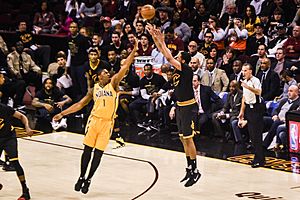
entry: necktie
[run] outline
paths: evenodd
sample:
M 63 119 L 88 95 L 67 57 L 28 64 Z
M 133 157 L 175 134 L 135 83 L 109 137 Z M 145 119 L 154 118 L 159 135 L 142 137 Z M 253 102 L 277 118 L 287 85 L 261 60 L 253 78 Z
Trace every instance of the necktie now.
M 235 74 L 235 80 L 238 81 L 238 76 L 239 75 Z
M 19 67 L 20 73 L 23 77 L 24 74 L 23 61 L 22 55 L 19 55 Z
M 212 73 L 209 73 L 209 86 L 213 85 L 212 84 Z
M 200 105 L 200 100 L 199 91 L 197 88 L 195 91 L 195 98 L 198 105 Z
M 265 81 L 266 72 L 263 72 L 263 74 L 261 80 L 261 84 L 263 84 L 264 79 Z

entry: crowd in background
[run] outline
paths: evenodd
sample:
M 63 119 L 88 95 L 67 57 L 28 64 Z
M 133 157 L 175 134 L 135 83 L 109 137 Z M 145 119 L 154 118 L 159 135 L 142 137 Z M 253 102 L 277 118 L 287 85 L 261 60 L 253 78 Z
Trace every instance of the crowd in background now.
M 134 64 L 120 85 L 120 98 L 119 119 L 126 124 L 135 124 L 140 127 L 158 130 L 169 129 L 171 122 L 169 112 L 176 101 L 173 97 L 172 68 L 156 47 L 145 29 L 146 23 L 151 23 L 161 28 L 165 36 L 165 42 L 174 57 L 181 51 L 187 51 L 192 58 L 189 64 L 195 75 L 193 79 L 195 98 L 199 106 L 199 125 L 202 132 L 220 140 L 231 139 L 238 143 L 249 142 L 246 129 L 237 125 L 242 93 L 240 82 L 243 78 L 241 71 L 243 63 L 250 63 L 253 68 L 253 73 L 262 83 L 262 96 L 267 106 L 264 122 L 267 135 L 263 145 L 268 148 L 274 136 L 277 135 L 275 148 L 279 148 L 279 144 L 287 145 L 285 114 L 288 110 L 296 110 L 300 104 L 298 97 L 298 84 L 300 77 L 299 59 L 300 53 L 300 1 L 296 0 L 140 0 L 81 0 L 50 0 L 48 1 L 25 1 L 1 2 L 3 8 L 0 20 L 9 15 L 14 22 L 11 26 L 16 28 L 14 45 L 7 46 L 4 38 L 0 37 L 0 55 L 1 75 L 5 80 L 0 87 L 1 102 L 7 104 L 11 103 L 16 109 L 29 104 L 36 108 L 36 117 L 51 121 L 51 117 L 62 109 L 83 97 L 96 80 L 92 71 L 97 67 L 108 69 L 112 76 L 120 69 L 121 61 L 132 51 L 135 35 L 139 41 L 139 48 L 136 55 L 138 60 L 142 56 L 152 56 L 151 61 L 143 66 L 143 77 L 136 75 Z M 55 44 L 41 45 L 36 43 L 34 37 L 41 34 L 59 36 L 65 35 L 68 52 L 56 51 L 56 60 L 51 60 L 50 51 Z M 156 9 L 156 17 L 146 22 L 141 16 L 141 7 L 146 4 L 152 4 Z M 161 68 L 160 73 L 153 73 L 156 66 Z

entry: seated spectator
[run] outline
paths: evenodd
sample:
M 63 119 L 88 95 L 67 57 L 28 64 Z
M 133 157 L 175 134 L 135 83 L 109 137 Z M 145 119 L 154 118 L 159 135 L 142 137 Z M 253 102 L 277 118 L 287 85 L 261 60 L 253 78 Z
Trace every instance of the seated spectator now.
M 80 19 L 80 24 L 84 26 L 91 27 L 93 27 L 94 26 L 97 19 L 99 19 L 102 14 L 102 6 L 99 1 L 98 3 L 96 0 L 86 0 L 81 3 L 78 13 L 79 11 Z
M 227 47 L 224 54 L 223 55 L 220 60 L 217 60 L 216 67 L 220 69 L 224 70 L 228 78 L 233 73 L 232 69 L 232 65 L 235 58 L 235 53 L 233 49 L 229 47 Z
M 150 43 L 149 39 L 149 35 L 145 34 L 144 34 L 140 36 L 142 37 L 141 38 L 140 40 L 138 50 L 137 52 L 139 56 L 151 56 L 152 51 L 153 49 Z
M 164 130 L 168 130 L 169 131 L 171 127 L 171 119 L 169 115 L 171 109 L 176 101 L 174 96 L 173 93 L 174 93 L 173 78 L 174 71 L 171 67 L 167 66 L 169 67 L 165 67 L 166 73 L 167 81 L 162 88 L 158 93 L 162 95 L 160 96 L 158 96 L 156 104 L 157 104 L 159 115 L 159 119 L 161 123 L 159 125 L 160 131 Z
M 140 40 L 142 35 L 145 34 L 145 23 L 141 20 L 140 20 L 136 22 L 135 29 L 135 33 L 136 37 Z
M 121 117 L 119 118 L 125 120 L 126 123 L 130 123 L 129 116 L 130 116 L 129 105 L 131 103 L 136 99 L 139 97 L 140 91 L 140 81 L 138 75 L 131 70 L 129 70 L 127 74 L 125 76 L 120 83 L 119 88 L 119 100 L 120 106 L 118 111 L 118 115 Z
M 250 56 L 256 53 L 257 50 L 259 46 L 264 44 L 266 47 L 268 43 L 268 39 L 267 36 L 264 35 L 263 30 L 263 25 L 260 23 L 254 25 L 255 33 L 248 37 L 246 47 L 246 55 Z
M 228 44 L 231 48 L 240 52 L 241 53 L 245 51 L 246 49 L 246 42 L 248 37 L 248 33 L 246 29 L 243 27 L 242 20 L 239 18 L 235 18 L 232 20 L 233 19 L 229 20 L 229 21 L 228 25 L 225 30 L 225 38 L 227 39 L 228 43 Z
M 121 41 L 120 33 L 116 32 L 113 32 L 111 36 L 111 41 L 112 41 L 109 46 L 105 47 L 105 51 L 107 52 L 107 49 L 114 49 L 117 55 L 119 56 L 122 50 L 126 49 L 126 44 Z
M 281 80 L 284 84 L 283 90 L 282 94 L 278 97 L 275 98 L 276 101 L 277 99 L 277 101 L 288 97 L 288 88 L 293 85 L 296 85 L 297 87 L 297 82 L 294 78 L 292 72 L 289 70 L 286 70 L 282 71 L 280 75 L 281 79 Z
M 257 77 L 260 80 L 262 87 L 261 95 L 265 101 L 273 101 L 275 97 L 279 95 L 280 93 L 280 79 L 277 73 L 272 70 L 271 68 L 271 64 L 270 59 L 266 58 L 263 58 L 260 65 L 261 71 L 258 72 Z
M 192 58 L 196 57 L 194 58 L 198 58 L 200 66 L 203 67 L 201 66 L 205 66 L 205 57 L 202 53 L 198 52 L 198 45 L 196 41 L 190 41 L 188 45 L 188 52 L 191 56 Z
M 205 22 L 202 23 L 202 29 L 198 36 L 199 40 L 203 41 L 205 39 L 204 37 L 206 32 L 210 32 L 212 33 L 214 37 L 213 36 L 213 41 L 217 46 L 219 51 L 220 50 L 224 50 L 225 48 L 224 43 L 225 33 L 223 29 L 220 26 L 218 18 L 214 16 L 210 16 L 209 21 L 208 19 L 208 24 Z
M 41 70 L 35 63 L 32 59 L 30 55 L 23 51 L 24 49 L 23 43 L 20 41 L 16 43 L 16 50 L 12 52 L 7 56 L 7 60 L 9 72 L 12 78 L 14 79 L 23 80 L 25 81 L 27 86 L 31 85 L 35 86 L 38 91 L 41 87 L 42 83 L 40 82 L 42 81 Z
M 171 22 L 170 23 L 170 18 L 172 10 L 172 8 L 164 6 L 160 7 L 158 7 L 157 10 L 159 14 L 159 19 L 158 26 L 161 27 L 161 31 L 164 32 L 167 27 L 169 27 Z
M 188 23 L 188 22 L 190 15 L 189 9 L 186 8 L 185 1 L 181 0 L 176 0 L 175 5 L 175 7 L 173 11 L 173 16 L 177 14 L 175 13 L 179 13 L 180 15 L 181 21 L 184 21 L 182 22 Z
M 296 25 L 293 29 L 292 37 L 289 37 L 285 43 L 283 44 L 283 48 L 286 53 L 286 58 L 289 59 L 295 60 L 299 60 L 300 52 L 300 26 Z
M 272 117 L 265 117 L 264 120 L 266 124 L 267 127 L 271 127 L 268 132 L 266 137 L 264 138 L 263 143 L 263 147 L 268 148 L 276 134 L 276 129 L 277 131 L 278 126 L 284 124 L 286 120 L 286 113 L 289 111 L 295 110 L 299 107 L 300 103 L 299 94 L 299 90 L 297 86 L 293 85 L 289 87 L 288 94 L 288 98 L 283 99 L 280 103 L 279 105 L 272 114 Z
M 118 4 L 117 12 L 115 13 L 117 21 L 118 20 L 130 22 L 134 22 L 133 21 L 135 17 L 136 12 L 137 14 L 137 5 L 136 1 L 130 0 L 126 1 L 124 0 L 120 0 Z
M 124 24 L 123 29 L 121 35 L 121 41 L 125 43 L 128 42 L 128 33 L 133 31 L 134 29 L 133 25 L 132 24 L 127 22 L 127 23 Z
M 58 72 L 58 68 L 64 68 L 62 69 L 67 70 L 66 65 L 66 56 L 65 52 L 61 51 L 59 51 L 56 56 L 56 62 L 51 63 L 48 67 L 48 70 L 47 71 L 50 76 L 50 77 L 55 76 Z
M 234 80 L 230 82 L 229 91 L 230 91 L 223 108 L 220 112 L 214 113 L 213 116 L 212 121 L 215 135 L 219 137 L 224 138 L 225 134 L 224 127 L 230 125 L 231 128 L 235 128 L 233 130 L 234 138 L 236 143 L 242 142 L 242 137 L 240 129 L 237 127 L 238 121 L 238 116 L 240 111 L 242 99 L 242 92 L 239 88 L 239 85 L 237 81 Z
M 40 11 L 35 13 L 33 23 L 34 27 L 33 25 L 34 32 L 37 34 L 44 33 L 51 33 L 52 26 L 55 24 L 55 18 L 53 13 L 48 10 L 48 6 L 47 1 L 43 0 L 41 3 Z
M 241 85 L 240 81 L 243 80 L 242 69 L 242 62 L 239 60 L 235 60 L 234 62 L 233 60 L 232 68 L 233 72 L 229 77 L 229 81 L 231 82 L 232 80 L 236 80 L 239 85 L 240 88 L 240 83 Z
M 237 17 L 238 17 L 237 8 L 235 4 L 234 5 L 234 1 L 230 2 L 230 3 L 225 6 L 225 3 L 224 2 L 225 9 L 224 9 L 225 11 L 223 15 L 221 14 L 224 12 L 221 13 L 220 18 L 220 23 L 222 28 L 225 29 L 229 24 L 229 22 Z
M 285 58 L 286 56 L 284 50 L 282 48 L 278 48 L 276 51 L 275 57 L 276 59 L 272 64 L 271 68 L 279 75 L 282 73 L 280 72 L 287 70 L 291 68 L 293 64 L 294 63 Z
M 271 25 L 268 28 L 268 38 L 269 36 L 270 40 L 272 40 L 278 36 L 278 30 L 277 28 L 279 24 L 281 24 L 285 27 L 286 27 L 286 23 L 283 17 L 283 10 L 280 8 L 276 8 L 274 11 L 274 13 L 270 20 L 269 24 Z
M 50 46 L 48 45 L 39 45 L 35 43 L 34 39 L 34 35 L 29 31 L 27 31 L 27 25 L 25 21 L 20 21 L 18 27 L 18 29 L 16 35 L 16 41 L 20 41 L 23 43 L 24 47 L 24 51 L 30 55 L 32 59 L 40 65 L 42 65 L 42 71 L 47 71 L 47 68 L 50 62 Z
M 183 51 L 184 49 L 184 43 L 180 37 L 177 37 L 175 33 L 173 28 L 171 27 L 167 27 L 164 33 L 166 45 L 169 50 L 170 50 L 172 55 L 175 56 L 180 52 L 178 51 Z
M 192 57 L 190 63 L 189 61 L 189 65 L 192 69 L 194 74 L 195 74 L 199 75 L 200 79 L 200 81 L 204 73 L 205 72 L 204 67 L 201 66 L 198 58 L 194 57 Z
M 202 22 L 207 22 L 209 18 L 209 14 L 206 9 L 205 4 L 204 6 L 203 0 L 195 0 L 195 5 L 193 9 L 192 8 L 190 16 L 190 20 L 188 23 L 192 30 L 192 38 L 193 40 L 197 39 L 200 32 L 201 27 L 202 23 L 201 25 Z
M 167 59 L 166 59 L 162 53 L 161 53 L 157 47 L 155 47 L 152 51 L 151 55 L 154 59 L 154 63 L 158 64 L 162 64 L 163 65 L 168 63 Z
M 45 121 L 49 123 L 52 121 L 52 117 L 56 114 L 60 113 L 62 110 L 66 108 L 67 104 L 72 102 L 72 99 L 68 96 L 64 94 L 56 88 L 53 82 L 50 78 L 48 78 L 44 80 L 43 84 L 43 88 L 37 92 L 35 97 L 32 102 L 32 105 L 36 108 L 37 108 L 36 116 L 39 120 L 43 120 L 44 123 Z
M 287 151 L 288 147 L 288 141 L 287 128 L 285 123 L 280 125 L 279 125 L 276 131 L 276 142 L 274 147 L 274 151 Z
M 98 34 L 102 36 L 103 43 L 104 41 L 104 45 L 109 45 L 111 41 L 111 37 L 113 30 L 111 19 L 112 18 L 105 16 L 107 17 L 101 17 L 100 20 L 101 23 L 99 27 L 95 27 L 95 33 L 100 33 Z
M 120 66 L 121 60 L 119 56 L 118 57 L 114 49 L 110 49 L 108 52 L 108 62 L 110 66 L 111 70 L 110 69 L 110 74 L 113 75 L 120 71 Z
M 176 12 L 175 12 L 171 21 L 170 26 L 171 27 L 174 29 L 174 34 L 175 32 L 176 36 L 181 38 L 183 42 L 187 44 L 188 43 L 191 36 L 191 30 L 189 26 L 184 22 L 182 20 L 180 16 L 180 13 Z
M 253 67 L 253 75 L 257 75 L 257 74 L 261 69 L 261 63 L 264 58 L 268 58 L 267 52 L 266 49 L 266 45 L 264 44 L 260 44 L 257 49 L 257 54 L 253 54 L 248 61 L 248 63 L 250 63 Z
M 200 43 L 199 48 L 199 52 L 203 54 L 206 57 L 204 58 L 209 58 L 210 56 L 209 52 L 213 50 L 211 49 L 216 49 L 216 53 L 215 62 L 217 59 L 217 53 L 218 49 L 216 44 L 214 42 L 213 44 L 214 35 L 210 32 L 206 32 L 204 35 L 204 42 L 202 43 Z
M 23 98 L 25 91 L 25 86 L 26 88 L 25 81 L 23 80 L 15 79 L 7 77 L 7 73 L 4 69 L 0 69 L 0 102 L 7 105 L 9 101 L 9 99 L 10 97 L 13 101 L 13 105 L 11 105 L 15 108 L 21 107 L 23 104 Z
M 279 23 L 276 28 L 277 30 L 277 35 L 269 42 L 268 47 L 268 51 L 270 55 L 274 55 L 276 52 L 278 48 L 282 48 L 285 41 L 287 40 L 288 36 L 286 33 L 286 28 L 283 24 Z
M 248 33 L 249 36 L 253 36 L 251 35 L 255 34 L 255 30 L 254 32 L 255 26 L 253 25 L 260 23 L 260 21 L 259 17 L 256 16 L 256 14 L 254 6 L 250 5 L 248 5 L 247 7 L 246 5 L 245 16 L 243 22 L 244 27 L 247 29 Z
M 212 114 L 223 107 L 223 104 L 222 100 L 219 96 L 215 94 L 211 88 L 211 87 L 200 84 L 200 77 L 197 75 L 193 75 L 193 84 L 195 99 L 199 107 L 198 119 L 198 123 L 200 123 L 196 126 L 200 127 L 201 131 L 199 132 L 203 131 L 203 129 L 204 125 L 212 119 Z
M 216 68 L 215 65 L 215 63 L 213 59 L 209 58 L 206 63 L 206 69 L 207 69 L 204 73 L 201 80 L 201 84 L 208 86 L 210 86 L 213 91 L 218 94 L 221 92 L 226 92 L 229 82 L 229 80 L 224 70 Z
M 154 118 L 155 107 L 154 103 L 152 99 L 157 97 L 159 90 L 162 88 L 166 81 L 165 80 L 162 76 L 153 72 L 153 66 L 150 64 L 146 64 L 144 67 L 144 76 L 140 81 L 140 92 L 141 96 L 139 97 L 131 103 L 129 105 L 129 109 L 132 114 L 134 118 L 133 120 L 138 122 L 138 126 L 142 126 L 149 125 L 149 122 L 152 122 Z M 147 112 L 146 120 L 145 118 L 143 122 L 141 119 L 138 114 L 142 111 L 142 106 L 146 106 Z

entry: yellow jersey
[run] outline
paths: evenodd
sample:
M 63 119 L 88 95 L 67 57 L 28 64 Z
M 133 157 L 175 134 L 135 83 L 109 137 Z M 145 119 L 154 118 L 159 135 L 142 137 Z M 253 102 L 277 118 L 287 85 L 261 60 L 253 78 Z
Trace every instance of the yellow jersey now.
M 117 109 L 118 107 L 118 97 L 117 93 L 113 87 L 111 83 L 109 83 L 103 87 L 100 86 L 97 82 L 94 86 L 93 95 L 94 105 L 90 115 L 107 120 L 112 120 L 115 118 Z

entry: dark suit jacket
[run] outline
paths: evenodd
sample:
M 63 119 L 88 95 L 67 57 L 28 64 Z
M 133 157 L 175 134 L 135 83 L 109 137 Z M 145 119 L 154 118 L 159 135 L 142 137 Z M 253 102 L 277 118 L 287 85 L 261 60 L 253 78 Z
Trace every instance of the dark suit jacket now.
M 213 112 L 214 112 L 221 109 L 223 107 L 223 103 L 221 98 L 217 95 L 215 94 L 211 88 L 211 87 L 200 84 L 200 97 L 202 109 L 204 110 L 204 113 L 211 117 Z
M 255 55 L 251 56 L 248 62 L 249 63 L 251 64 L 253 68 L 252 73 L 255 77 L 257 74 L 255 74 L 256 70 L 256 65 L 259 58 L 259 57 L 258 55 Z M 269 58 L 271 62 L 271 66 L 273 65 L 275 58 L 269 57 L 267 58 Z M 258 72 L 262 70 L 260 68 L 259 66 Z
M 288 98 L 285 98 L 281 100 L 277 108 L 273 111 L 272 116 L 278 115 L 280 112 L 283 105 L 287 102 Z M 300 98 L 299 98 L 293 102 L 292 105 L 288 111 L 296 110 L 300 105 Z
M 232 117 L 236 117 L 238 116 L 240 111 L 241 105 L 243 94 L 241 90 L 238 90 L 237 92 L 237 96 L 235 100 L 234 99 L 235 94 L 229 94 L 224 105 L 223 109 L 224 113 L 229 114 L 230 118 Z
M 261 84 L 262 84 L 262 95 L 261 95 L 264 99 L 266 101 L 270 101 L 274 100 L 275 97 L 280 95 L 280 79 L 278 74 L 271 69 L 270 69 L 266 76 L 264 80 Z M 257 75 L 257 77 L 260 81 L 261 80 L 263 75 L 263 71 L 259 71 Z
M 290 69 L 293 64 L 294 63 L 290 61 L 285 59 L 283 65 L 283 70 Z M 274 70 L 278 62 L 277 60 L 275 61 L 271 64 L 271 69 Z

